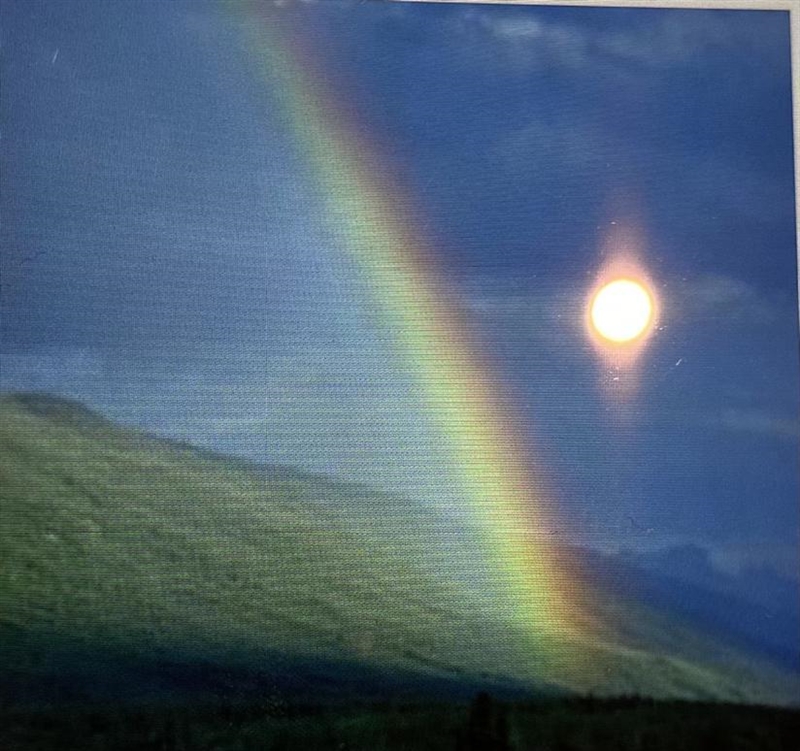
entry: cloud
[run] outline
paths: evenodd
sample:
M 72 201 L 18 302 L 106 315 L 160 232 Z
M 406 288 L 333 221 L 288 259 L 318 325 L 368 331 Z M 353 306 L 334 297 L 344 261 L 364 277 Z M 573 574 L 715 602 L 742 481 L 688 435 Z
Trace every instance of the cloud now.
M 541 15 L 528 14 L 524 15 L 482 11 L 470 9 L 458 14 L 453 24 L 458 33 L 469 38 L 471 43 L 485 41 L 494 42 L 494 48 L 500 61 L 528 69 L 556 65 L 560 67 L 577 68 L 586 63 L 587 41 L 585 33 L 580 27 L 542 20 Z
M 758 297 L 757 293 L 753 287 L 743 281 L 723 276 L 709 275 L 691 284 L 688 289 L 689 294 L 699 306 L 706 310 L 727 309 L 754 302 Z
M 463 33 L 487 35 L 509 47 L 512 62 L 534 65 L 544 63 L 577 67 L 609 62 L 658 69 L 692 65 L 705 55 L 731 50 L 751 56 L 773 55 L 775 51 L 764 42 L 765 36 L 777 31 L 779 18 L 752 12 L 746 25 L 734 14 L 711 11 L 665 12 L 649 15 L 646 23 L 641 23 L 641 11 L 630 10 L 622 25 L 617 21 L 613 27 L 554 21 L 560 14 L 551 9 L 520 9 L 513 14 L 484 10 L 469 10 L 459 15 L 458 26 Z M 607 18 L 601 11 L 593 15 L 587 14 L 582 18 L 591 20 Z M 525 46 L 530 50 L 528 56 L 520 54 Z
M 706 275 L 692 280 L 684 279 L 681 283 L 676 285 L 672 293 L 674 307 L 684 320 L 694 320 L 723 319 L 734 322 L 760 326 L 773 323 L 788 312 L 787 301 L 779 294 L 768 295 L 752 285 L 739 279 L 723 275 Z
M 533 174 L 540 180 L 557 178 L 561 184 L 571 183 L 603 193 L 611 184 L 664 197 L 658 212 L 674 226 L 697 227 L 719 236 L 730 230 L 731 223 L 755 228 L 793 223 L 794 197 L 786 173 L 765 173 L 758 165 L 748 164 L 720 148 L 698 148 L 697 144 L 681 142 L 678 129 L 673 138 L 668 131 L 659 138 L 644 130 L 628 133 L 620 129 L 600 111 L 588 106 L 582 118 L 577 119 L 555 112 L 539 112 L 522 122 L 510 122 L 508 129 L 486 144 L 487 156 L 510 180 L 529 180 Z M 680 185 L 680 192 L 667 192 L 663 186 Z
M 506 354 L 512 359 L 522 358 L 535 351 L 537 361 L 541 360 L 542 353 L 546 352 L 550 364 L 564 357 L 581 356 L 584 339 L 584 318 L 587 290 L 564 286 L 543 285 L 536 279 L 505 280 L 479 277 L 467 285 L 463 304 L 477 329 L 483 331 L 486 338 L 498 343 L 498 339 L 504 341 L 511 350 Z M 544 384 L 538 383 L 540 390 Z
M 565 335 L 583 337 L 584 315 L 590 283 L 586 282 L 585 288 L 547 285 L 533 279 L 504 280 L 487 278 L 475 278 L 467 288 L 465 305 L 477 321 L 494 328 L 500 327 L 504 330 L 525 330 L 530 342 L 547 340 L 555 343 L 563 340 Z M 706 328 L 729 324 L 762 332 L 765 328 L 796 314 L 796 307 L 783 295 L 765 291 L 732 276 L 710 274 L 692 278 L 666 279 L 661 301 L 669 308 L 664 313 L 667 320 Z
M 780 44 L 770 44 L 766 40 L 782 32 L 788 33 L 788 22 L 776 13 L 760 13 L 752 11 L 726 12 L 722 10 L 688 10 L 660 13 L 655 23 L 644 24 L 631 29 L 609 31 L 597 34 L 596 49 L 619 60 L 655 68 L 662 68 L 692 65 L 706 55 L 734 51 L 749 58 L 772 57 L 779 53 Z M 748 21 L 742 24 L 744 12 Z
M 723 410 L 719 418 L 719 424 L 729 430 L 771 436 L 782 439 L 793 440 L 800 438 L 800 418 L 780 417 L 761 410 L 730 408 Z
M 727 542 L 711 549 L 711 554 L 714 565 L 719 569 L 727 573 L 735 575 L 748 569 L 760 569 L 767 568 L 788 579 L 797 582 L 800 577 L 798 570 L 798 551 L 796 543 L 783 543 L 774 539 L 760 539 L 741 542 Z
M 660 68 L 691 63 L 711 49 L 729 45 L 733 42 L 731 30 L 727 24 L 708 14 L 678 15 L 667 13 L 659 16 L 658 22 L 627 30 L 616 30 L 597 34 L 594 41 L 596 50 L 602 54 L 623 62 Z
M 545 36 L 545 30 L 549 28 L 546 24 L 535 18 L 517 18 L 513 19 L 505 18 L 501 18 L 494 21 L 488 26 L 494 34 L 500 37 L 504 37 L 513 39 L 518 38 L 537 39 Z

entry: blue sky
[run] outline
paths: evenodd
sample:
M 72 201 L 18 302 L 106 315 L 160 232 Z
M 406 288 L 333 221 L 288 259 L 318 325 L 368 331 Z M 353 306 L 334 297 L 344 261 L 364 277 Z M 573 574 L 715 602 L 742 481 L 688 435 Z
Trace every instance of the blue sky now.
M 799 420 L 797 298 L 788 13 L 773 12 L 349 3 L 268 3 L 268 12 L 296 25 L 351 111 L 384 150 L 379 163 L 404 185 L 426 238 L 530 428 L 532 451 L 563 513 L 566 536 L 598 547 L 654 547 L 696 541 L 728 563 L 763 561 L 785 570 L 797 565 Z M 0 335 L 2 388 L 47 390 L 79 398 L 126 422 L 258 460 L 297 465 L 401 491 L 458 514 L 440 442 L 430 428 L 409 369 L 391 357 L 390 333 L 375 327 L 368 290 L 331 232 L 302 151 L 275 110 L 276 100 L 245 41 L 241 22 L 216 3 L 7 1 L 2 30 L 2 285 Z M 663 304 L 663 320 L 642 358 L 639 389 L 623 408 L 600 387 L 602 368 L 581 327 L 583 307 L 611 227 L 634 220 L 644 237 L 643 257 Z

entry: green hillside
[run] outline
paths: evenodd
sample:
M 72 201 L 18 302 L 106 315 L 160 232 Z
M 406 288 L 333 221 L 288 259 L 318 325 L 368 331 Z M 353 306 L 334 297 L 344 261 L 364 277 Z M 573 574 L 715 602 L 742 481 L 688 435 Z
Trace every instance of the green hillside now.
M 264 471 L 119 427 L 72 402 L 39 395 L 9 395 L 0 399 L 0 613 L 6 682 L 50 681 L 65 673 L 96 681 L 87 663 L 113 654 L 116 668 L 175 663 L 224 672 L 230 682 L 245 674 L 284 685 L 300 671 L 311 688 L 315 681 L 334 691 L 349 681 L 353 690 L 369 691 L 372 684 L 434 685 L 436 681 L 473 686 L 484 684 L 545 689 L 555 687 L 599 693 L 625 693 L 786 703 L 800 695 L 795 679 L 761 665 L 639 604 L 606 602 L 598 592 L 596 616 L 612 625 L 604 642 L 589 638 L 569 645 L 582 669 L 566 674 L 546 642 L 533 649 L 530 634 L 508 615 L 512 606 L 495 593 L 481 595 L 463 567 L 469 558 L 457 543 L 449 545 L 440 519 L 391 496 L 289 470 Z

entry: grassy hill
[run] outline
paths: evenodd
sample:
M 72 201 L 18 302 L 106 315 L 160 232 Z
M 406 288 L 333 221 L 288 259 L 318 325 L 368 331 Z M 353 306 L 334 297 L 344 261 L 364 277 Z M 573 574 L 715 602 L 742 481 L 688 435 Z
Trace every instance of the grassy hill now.
M 0 688 L 6 696 L 42 697 L 57 687 L 60 697 L 147 696 L 160 692 L 261 692 L 313 696 L 471 692 L 477 685 L 511 693 L 535 689 L 788 703 L 800 697 L 796 678 L 708 637 L 685 624 L 634 601 L 621 602 L 596 592 L 595 617 L 609 624 L 606 639 L 586 638 L 566 645 L 582 669 L 565 672 L 553 644 L 533 643 L 498 592 L 484 593 L 462 569 L 471 559 L 481 581 L 480 561 L 451 544 L 440 519 L 396 497 L 289 470 L 263 470 L 114 425 L 76 403 L 45 395 L 6 395 L 0 401 L 0 659 L 6 667 Z

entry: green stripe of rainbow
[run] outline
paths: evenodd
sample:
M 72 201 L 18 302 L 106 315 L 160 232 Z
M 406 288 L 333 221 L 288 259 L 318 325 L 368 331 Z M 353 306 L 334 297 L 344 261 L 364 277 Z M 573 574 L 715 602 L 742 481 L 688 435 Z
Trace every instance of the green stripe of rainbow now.
M 527 459 L 524 440 L 510 408 L 500 400 L 488 366 L 477 353 L 458 310 L 451 304 L 435 267 L 433 251 L 414 230 L 415 220 L 404 208 L 403 194 L 393 186 L 372 147 L 325 87 L 323 77 L 315 75 L 311 56 L 302 50 L 302 40 L 272 18 L 260 18 L 251 2 L 232 0 L 236 11 L 244 17 L 256 52 L 302 150 L 326 198 L 331 228 L 339 233 L 374 296 L 401 357 L 411 368 L 424 394 L 426 405 L 451 450 L 455 469 L 492 565 L 515 602 L 516 615 L 529 625 L 533 636 L 563 642 L 570 635 L 578 635 L 583 618 L 579 608 L 583 587 L 568 562 L 559 559 L 548 532 L 554 520 L 548 514 Z

